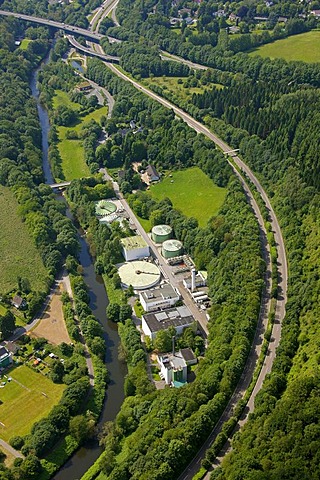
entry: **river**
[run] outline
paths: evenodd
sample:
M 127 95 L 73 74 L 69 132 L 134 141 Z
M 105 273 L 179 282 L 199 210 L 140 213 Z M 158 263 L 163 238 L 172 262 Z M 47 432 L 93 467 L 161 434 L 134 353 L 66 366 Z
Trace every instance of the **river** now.
M 108 300 L 102 278 L 95 274 L 92 258 L 89 251 L 88 245 L 79 230 L 80 251 L 79 260 L 83 268 L 84 279 L 88 287 L 90 298 L 90 308 L 103 327 L 106 344 L 106 364 L 109 374 L 110 381 L 107 388 L 105 402 L 99 420 L 98 426 L 101 427 L 104 422 L 114 419 L 119 410 L 124 398 L 124 378 L 127 372 L 126 365 L 118 360 L 118 348 L 120 341 L 117 330 L 117 325 L 107 319 L 106 314 L 106 308 L 108 304 Z M 80 478 L 96 460 L 99 456 L 101 451 L 96 438 L 90 445 L 80 448 L 55 475 L 53 479 L 60 480 L 75 480 Z M 30 85 L 33 96 L 37 102 L 38 113 L 42 131 L 43 169 L 46 183 L 54 183 L 54 179 L 51 172 L 48 160 L 48 135 L 50 126 L 48 114 L 46 110 L 39 101 L 39 92 L 37 88 L 37 79 L 38 69 L 33 73 Z M 72 218 L 70 211 L 67 209 L 67 215 Z M 49 61 L 49 57 L 43 62 L 46 63 Z

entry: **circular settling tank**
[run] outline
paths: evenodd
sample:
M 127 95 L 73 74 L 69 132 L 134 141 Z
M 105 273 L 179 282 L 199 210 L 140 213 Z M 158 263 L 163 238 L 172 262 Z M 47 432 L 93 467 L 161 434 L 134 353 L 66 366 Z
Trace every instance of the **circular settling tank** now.
M 96 203 L 95 210 L 97 216 L 101 217 L 109 215 L 115 212 L 116 212 L 117 208 L 115 204 L 111 201 L 107 200 L 101 200 Z
M 166 259 L 175 257 L 181 255 L 183 251 L 183 244 L 178 240 L 173 240 L 168 240 L 162 243 L 162 254 Z
M 152 228 L 152 240 L 156 243 L 162 243 L 165 241 L 170 239 L 172 235 L 172 228 L 168 225 L 157 225 Z
M 131 284 L 135 290 L 142 290 L 153 287 L 155 285 L 160 281 L 161 274 L 159 268 L 154 264 L 149 262 L 143 261 L 133 261 L 131 262 L 127 262 L 121 266 L 119 268 L 118 272 L 120 276 L 121 280 L 124 287 L 129 287 Z

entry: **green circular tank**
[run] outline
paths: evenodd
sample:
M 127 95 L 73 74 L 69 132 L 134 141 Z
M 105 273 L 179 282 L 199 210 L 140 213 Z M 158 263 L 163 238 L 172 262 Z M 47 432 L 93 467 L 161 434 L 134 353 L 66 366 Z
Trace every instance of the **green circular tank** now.
M 162 243 L 165 241 L 170 239 L 172 235 L 172 228 L 168 225 L 157 225 L 152 228 L 151 237 L 152 235 L 152 240 L 156 243 Z
M 179 256 L 183 253 L 183 243 L 178 240 L 173 239 L 171 240 L 166 240 L 162 245 L 162 253 L 163 257 L 167 259 Z

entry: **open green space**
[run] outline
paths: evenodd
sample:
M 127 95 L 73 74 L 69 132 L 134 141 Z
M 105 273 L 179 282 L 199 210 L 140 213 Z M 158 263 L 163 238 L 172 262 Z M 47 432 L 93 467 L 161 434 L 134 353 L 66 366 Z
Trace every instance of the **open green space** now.
M 33 40 L 29 39 L 26 38 L 22 40 L 20 46 L 18 47 L 22 50 L 26 50 L 27 49 L 30 42 L 33 42 L 31 41 Z
M 58 403 L 62 395 L 65 385 L 54 384 L 51 380 L 41 374 L 34 371 L 26 366 L 22 365 L 13 369 L 6 375 L 12 377 L 11 381 L 6 383 L 0 390 L 0 399 L 2 403 L 0 405 L 0 438 L 9 441 L 11 437 L 18 435 L 22 436 L 29 433 L 33 424 L 47 415 L 54 405 Z M 2 378 L 2 382 L 6 381 Z
M 183 101 L 190 100 L 193 94 L 200 94 L 205 92 L 203 91 L 210 89 L 215 85 L 219 90 L 225 87 L 219 84 L 202 85 L 199 87 L 186 87 L 184 86 L 187 81 L 187 77 L 169 77 L 163 76 L 161 77 L 156 77 L 145 79 L 144 78 L 143 82 L 149 89 L 152 85 L 156 85 L 160 87 L 165 91 L 166 90 L 178 97 Z
M 212 181 L 202 170 L 197 167 L 193 167 L 189 169 L 173 172 L 162 179 L 160 183 L 151 186 L 149 192 L 153 197 L 159 200 L 169 197 L 173 204 L 174 208 L 180 211 L 188 217 L 193 217 L 197 219 L 201 227 L 205 226 L 210 218 L 217 214 L 224 201 L 227 191 L 227 189 L 216 186 Z
M 285 39 L 278 40 L 272 43 L 264 45 L 251 51 L 248 55 L 252 56 L 259 55 L 264 58 L 266 57 L 275 58 L 282 58 L 288 61 L 303 61 L 309 63 L 313 63 L 320 62 L 320 29 L 297 35 L 291 36 Z
M 84 150 L 81 139 L 67 139 L 66 136 L 68 131 L 73 130 L 80 136 L 82 127 L 91 120 L 100 121 L 101 116 L 107 115 L 107 107 L 101 107 L 81 118 L 77 125 L 70 127 L 62 126 L 58 127 L 59 142 L 58 147 L 60 155 L 62 159 L 62 167 L 64 176 L 67 181 L 87 176 L 91 173 L 85 161 L 84 154 Z M 56 94 L 53 98 L 53 107 L 54 109 L 61 105 L 64 105 L 75 110 L 79 110 L 80 104 L 71 101 L 67 93 L 57 89 Z
M 0 261 L 0 292 L 4 293 L 8 292 L 17 287 L 17 277 L 22 276 L 28 279 L 33 290 L 45 290 L 47 273 L 39 254 L 27 229 L 17 212 L 18 208 L 18 204 L 12 192 L 6 187 L 0 186 L 0 250 L 1 254 Z

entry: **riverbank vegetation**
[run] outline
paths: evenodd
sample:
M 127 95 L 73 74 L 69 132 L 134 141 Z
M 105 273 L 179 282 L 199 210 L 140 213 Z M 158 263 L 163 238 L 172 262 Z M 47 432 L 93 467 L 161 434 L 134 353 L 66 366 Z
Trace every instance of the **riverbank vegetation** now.
M 102 132 L 102 126 L 106 122 L 107 108 L 99 105 L 96 94 L 87 96 L 82 92 L 77 91 L 77 86 L 80 82 L 72 67 L 61 61 L 49 63 L 39 74 L 39 80 L 41 91 L 41 99 L 49 111 L 51 128 L 50 133 L 50 140 L 49 159 L 54 177 L 57 181 L 74 179 L 89 175 L 97 171 L 98 165 L 95 155 L 97 141 Z

